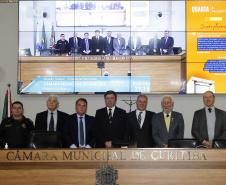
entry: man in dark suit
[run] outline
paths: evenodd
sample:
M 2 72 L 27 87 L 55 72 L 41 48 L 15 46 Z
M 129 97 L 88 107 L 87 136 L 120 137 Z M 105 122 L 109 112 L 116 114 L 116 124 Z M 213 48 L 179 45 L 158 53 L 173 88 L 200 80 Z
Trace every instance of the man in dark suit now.
M 120 141 L 125 139 L 126 131 L 127 120 L 127 116 L 126 111 L 115 106 L 117 100 L 117 96 L 115 92 L 113 91 L 107 91 L 104 96 L 105 100 L 106 107 L 98 110 L 96 111 L 95 122 L 96 144 L 96 148 L 112 148 L 112 141 Z
M 152 40 L 151 38 L 149 42 L 150 52 L 151 55 L 161 55 L 160 48 L 160 39 L 158 39 L 158 37 L 157 33 L 154 33 L 153 36 Z
M 117 38 L 114 38 L 113 43 L 113 47 L 115 51 L 114 55 L 115 54 L 116 55 L 120 55 L 121 54 L 120 51 L 121 49 L 125 49 L 125 39 L 123 38 L 121 33 L 117 33 Z
M 136 102 L 137 110 L 133 111 L 128 114 L 127 125 L 128 127 L 129 139 L 134 141 L 137 142 L 137 148 L 149 148 L 154 147 L 154 141 L 152 135 L 152 119 L 155 114 L 156 113 L 146 110 L 148 100 L 147 96 L 143 95 L 139 95 Z
M 215 97 L 214 93 L 212 91 L 208 91 L 204 93 L 203 100 L 205 106 L 203 109 L 197 110 L 194 114 L 191 132 L 195 139 L 196 139 L 202 144 L 209 148 L 213 147 L 212 146 L 212 141 L 215 139 L 226 139 L 226 115 L 225 111 L 219 109 L 215 107 L 214 108 Z
M 114 37 L 111 36 L 112 32 L 110 30 L 109 32 L 108 30 L 107 35 L 104 39 L 104 48 L 103 53 L 106 55 L 113 55 L 114 48 L 113 47 L 113 43 Z
M 140 49 L 142 45 L 141 41 L 141 37 L 137 36 L 137 31 L 133 31 L 133 36 L 129 37 L 128 44 L 128 48 L 132 50 L 134 52 L 139 49 Z
M 86 114 L 87 108 L 87 100 L 83 98 L 81 98 L 76 101 L 75 110 L 76 108 L 76 113 L 69 116 L 67 118 L 63 127 L 63 132 L 62 136 L 66 147 L 73 148 L 93 148 L 95 143 L 94 130 L 94 117 Z
M 164 37 L 161 38 L 161 45 L 162 55 L 174 55 L 173 48 L 174 44 L 174 40 L 172 36 L 171 38 L 169 35 L 169 31 L 167 29 L 164 33 Z
M 104 41 L 103 37 L 99 35 L 100 33 L 100 31 L 98 30 L 95 31 L 95 36 L 92 37 L 92 54 L 95 55 L 102 55 L 103 53 L 104 45 Z
M 74 32 L 74 36 L 69 38 L 69 53 L 71 53 L 71 48 L 78 49 L 80 47 L 81 43 L 81 38 L 76 36 L 78 35 L 77 32 Z
M 84 39 L 81 40 L 81 44 L 82 54 L 85 55 L 91 55 L 92 51 L 91 44 L 91 39 L 89 39 L 89 33 L 85 32 L 87 33 L 84 33 Z
M 161 103 L 163 111 L 153 116 L 152 124 L 153 124 L 152 130 L 153 138 L 157 147 L 163 148 L 163 147 L 167 148 L 168 146 L 168 140 L 171 139 L 183 139 L 184 135 L 184 120 L 182 114 L 174 111 L 172 111 L 174 104 L 173 98 L 169 95 L 165 95 L 162 99 Z
M 65 113 L 58 110 L 57 109 L 59 105 L 58 96 L 56 95 L 50 95 L 47 101 L 47 104 L 48 110 L 45 111 L 37 114 L 36 116 L 35 123 L 35 130 L 52 131 L 57 131 L 62 132 L 62 127 L 64 123 L 65 119 L 68 114 Z

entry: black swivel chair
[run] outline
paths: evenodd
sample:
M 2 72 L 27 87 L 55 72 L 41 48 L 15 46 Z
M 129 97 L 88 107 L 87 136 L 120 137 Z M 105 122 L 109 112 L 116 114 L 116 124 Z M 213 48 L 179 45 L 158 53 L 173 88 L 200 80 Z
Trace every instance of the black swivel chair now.
M 50 49 L 42 49 L 40 52 L 40 56 L 51 56 L 52 54 L 52 50 Z
M 226 140 L 213 140 L 213 144 L 212 148 L 226 148 Z
M 198 140 L 192 139 L 171 139 L 169 140 L 168 141 L 168 148 L 197 148 L 195 147 L 199 146 L 199 144 Z
M 30 48 L 25 48 L 27 49 L 20 49 L 20 56 L 32 56 L 31 53 Z
M 72 47 L 71 50 L 71 56 L 75 56 L 82 55 L 82 51 L 81 47 L 77 47 L 77 48 Z
M 34 131 L 30 133 L 29 142 L 28 148 L 62 148 L 62 145 L 61 136 L 60 132 L 54 131 Z
M 120 148 L 125 146 L 129 147 L 127 146 L 132 145 L 134 144 L 134 141 L 130 140 L 126 141 L 112 141 L 112 148 Z
M 150 49 L 149 45 L 142 45 L 141 48 L 145 51 L 146 55 L 150 55 Z
M 182 48 L 180 47 L 173 47 L 173 50 L 174 54 L 178 54 L 182 53 Z
M 126 56 L 133 54 L 131 53 L 134 52 L 129 49 L 120 49 L 120 55 L 128 55 Z
M 61 50 L 59 49 L 52 49 L 52 54 L 51 52 L 52 56 L 60 56 L 61 54 Z

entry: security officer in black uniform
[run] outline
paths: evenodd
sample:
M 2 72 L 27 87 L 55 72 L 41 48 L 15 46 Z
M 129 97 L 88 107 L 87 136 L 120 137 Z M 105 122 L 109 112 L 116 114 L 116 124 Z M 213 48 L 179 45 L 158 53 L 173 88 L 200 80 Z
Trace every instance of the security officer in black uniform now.
M 58 40 L 56 46 L 55 47 L 56 49 L 60 49 L 62 55 L 64 55 L 68 54 L 69 50 L 69 44 L 67 40 L 65 40 L 65 35 L 63 34 L 60 35 L 60 40 Z
M 12 104 L 12 116 L 7 118 L 3 120 L 0 126 L 0 138 L 4 139 L 3 140 L 4 147 L 7 142 L 9 148 L 27 148 L 28 146 L 28 140 L 30 132 L 30 131 L 34 130 L 33 122 L 28 118 L 26 118 L 23 114 L 24 108 L 23 110 L 23 105 L 21 102 L 17 101 Z

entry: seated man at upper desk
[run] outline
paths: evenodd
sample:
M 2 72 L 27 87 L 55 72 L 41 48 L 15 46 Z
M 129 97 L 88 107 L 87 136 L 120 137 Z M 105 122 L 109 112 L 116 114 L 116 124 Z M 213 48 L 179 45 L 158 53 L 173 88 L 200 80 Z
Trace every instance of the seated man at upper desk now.
M 195 139 L 196 139 L 202 144 L 209 148 L 213 147 L 212 146 L 212 141 L 215 139 L 226 139 L 226 112 L 215 107 L 214 106 L 215 100 L 215 96 L 213 92 L 212 91 L 208 91 L 204 93 L 203 100 L 205 106 L 203 109 L 197 110 L 194 114 L 191 132 Z
M 37 114 L 36 116 L 35 123 L 35 130 L 52 131 L 57 131 L 62 132 L 62 127 L 64 123 L 65 119 L 68 114 L 65 113 L 58 110 L 57 111 L 59 104 L 59 99 L 57 95 L 50 95 L 46 103 L 47 103 L 47 108 L 49 109 L 45 111 Z
M 104 40 L 102 36 L 100 36 L 100 31 L 98 30 L 95 31 L 95 36 L 92 37 L 92 54 L 95 55 L 101 55 L 103 54 L 104 44 Z
M 123 38 L 121 33 L 117 33 L 117 38 L 114 38 L 113 42 L 113 46 L 115 51 L 115 55 L 120 55 L 120 51 L 121 49 L 125 49 L 125 39 Z
M 7 142 L 9 148 L 27 148 L 28 146 L 28 140 L 30 132 L 31 131 L 34 129 L 33 123 L 30 119 L 25 117 L 23 114 L 24 111 L 22 102 L 17 101 L 12 104 L 12 116 L 7 118 L 3 120 L 0 126 L 0 138 L 3 138 L 3 142 L 4 146 Z
M 78 35 L 77 32 L 74 32 L 74 33 L 73 37 L 70 37 L 69 40 L 69 53 L 71 53 L 71 48 L 78 49 L 80 47 L 81 43 L 81 38 L 76 35 Z
M 125 139 L 126 134 L 127 116 L 126 111 L 115 106 L 116 105 L 117 97 L 116 93 L 113 91 L 107 91 L 104 96 L 105 100 L 106 107 L 103 108 L 96 111 L 95 121 L 94 122 L 95 124 L 96 148 L 112 148 L 112 141 L 120 141 Z
M 171 139 L 183 139 L 184 135 L 184 120 L 182 114 L 177 112 L 173 111 L 174 101 L 173 102 L 173 97 L 169 95 L 165 95 L 162 99 L 161 104 L 163 111 L 153 116 L 152 124 L 153 124 L 152 130 L 153 138 L 157 147 L 163 148 L 163 147 L 167 148 L 168 146 L 168 140 Z
M 66 147 L 73 148 L 93 148 L 95 143 L 94 130 L 94 117 L 86 114 L 87 108 L 87 100 L 83 98 L 81 98 L 76 101 L 76 103 L 75 107 L 76 113 L 69 116 L 67 118 L 63 127 L 63 134 L 62 136 L 65 143 Z
M 65 35 L 63 34 L 60 35 L 60 40 L 58 40 L 56 46 L 55 47 L 56 49 L 60 49 L 62 55 L 64 55 L 68 54 L 69 50 L 69 44 L 67 40 L 65 40 Z
M 91 47 L 91 39 L 89 39 L 89 33 L 85 32 L 87 33 L 84 33 L 84 39 L 81 40 L 81 44 L 82 54 L 85 55 L 91 55 L 92 50 Z
M 154 33 L 153 36 L 152 40 L 151 38 L 149 42 L 150 52 L 151 55 L 161 55 L 160 48 L 160 39 L 158 39 L 158 37 L 157 33 Z
M 107 35 L 104 39 L 104 48 L 103 53 L 106 55 L 113 55 L 114 50 L 113 45 L 113 43 L 114 37 L 111 36 L 112 32 L 110 30 L 109 32 L 108 30 Z
M 149 148 L 154 147 L 154 141 L 152 135 L 152 119 L 155 114 L 156 113 L 146 110 L 148 100 L 147 96 L 143 95 L 139 95 L 136 102 L 137 109 L 136 110 L 129 113 L 128 114 L 128 118 L 127 123 L 128 128 L 127 130 L 129 137 L 129 139 L 134 141 L 137 142 L 137 148 Z
M 164 33 L 164 37 L 161 38 L 161 45 L 162 55 L 174 55 L 173 48 L 174 44 L 174 40 L 172 36 L 171 38 L 169 35 L 169 31 L 167 29 Z
M 141 41 L 141 37 L 137 36 L 137 31 L 133 31 L 133 36 L 129 37 L 128 43 L 128 47 L 134 52 L 138 49 L 140 49 L 142 44 Z

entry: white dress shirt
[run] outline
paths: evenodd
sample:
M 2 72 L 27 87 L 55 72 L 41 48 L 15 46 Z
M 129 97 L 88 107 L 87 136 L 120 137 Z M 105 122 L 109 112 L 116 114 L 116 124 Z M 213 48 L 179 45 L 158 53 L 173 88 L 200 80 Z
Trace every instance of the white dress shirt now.
M 167 118 L 167 115 L 171 116 L 171 112 L 168 114 L 163 111 L 164 114 Z
M 57 114 L 57 110 L 56 110 L 54 111 L 53 112 L 54 126 L 54 131 L 57 131 L 57 118 L 58 118 Z M 49 131 L 49 127 L 51 118 L 51 111 L 48 110 L 47 121 L 47 131 Z
M 115 108 L 115 106 L 111 108 L 107 107 L 107 112 L 109 116 L 109 109 L 111 109 L 112 117 L 112 119 L 114 114 Z
M 134 49 L 136 49 L 137 37 L 134 37 Z

